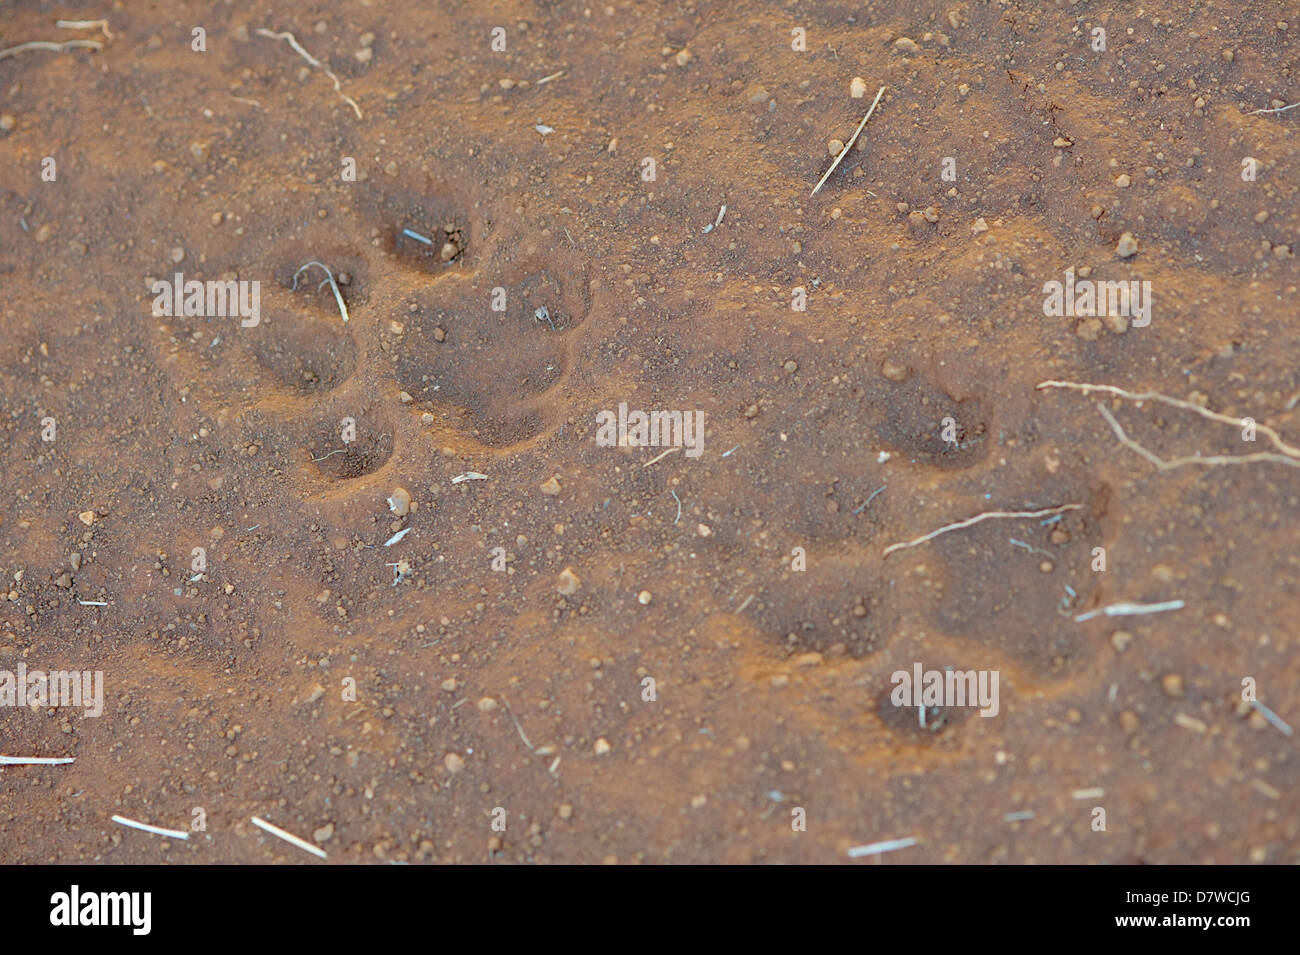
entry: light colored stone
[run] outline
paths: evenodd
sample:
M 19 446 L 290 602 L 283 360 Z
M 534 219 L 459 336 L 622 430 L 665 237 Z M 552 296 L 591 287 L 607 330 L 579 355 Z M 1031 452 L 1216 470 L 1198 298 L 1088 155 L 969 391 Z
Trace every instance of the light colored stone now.
M 411 506 L 411 497 L 408 491 L 401 487 L 396 487 L 387 500 L 390 511 L 400 517 L 408 514 Z

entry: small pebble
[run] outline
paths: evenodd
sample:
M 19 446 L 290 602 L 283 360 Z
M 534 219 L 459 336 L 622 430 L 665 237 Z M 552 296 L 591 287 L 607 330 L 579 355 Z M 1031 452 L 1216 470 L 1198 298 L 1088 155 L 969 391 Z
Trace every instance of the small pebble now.
M 610 743 L 603 737 L 596 740 L 593 748 L 596 755 L 607 755 L 612 749 Z
M 908 37 L 904 36 L 894 40 L 894 48 L 905 54 L 914 54 L 919 51 L 919 47 L 917 43 Z
M 444 758 L 444 764 L 448 771 L 452 773 L 457 773 L 463 770 L 466 764 L 462 757 L 455 753 L 448 753 Z
M 446 338 L 446 330 L 440 326 L 434 328 L 433 335 L 436 342 L 443 342 Z
M 1098 340 L 1102 327 L 1102 322 L 1096 318 L 1089 318 L 1081 321 L 1076 325 L 1075 330 L 1076 335 L 1084 341 L 1090 342 L 1094 342 Z
M 560 573 L 557 588 L 558 592 L 563 595 L 569 596 L 575 593 L 581 585 L 580 579 L 570 567 L 567 567 Z
M 882 363 L 881 370 L 882 375 L 888 380 L 896 382 L 900 382 L 908 378 L 909 370 L 906 366 L 898 364 L 888 359 Z
M 640 604 L 647 605 L 652 601 L 652 595 L 648 590 L 643 590 L 638 595 L 638 600 Z
M 833 138 L 828 141 L 828 151 L 831 158 L 837 158 L 844 150 L 844 144 L 840 139 Z
M 328 823 L 313 832 L 313 840 L 318 843 L 324 843 L 329 841 L 334 835 L 335 828 L 332 823 Z
M 538 487 L 545 494 L 551 496 L 556 496 L 560 494 L 561 490 L 561 485 L 556 477 L 552 476 L 545 482 Z
M 863 98 L 865 96 L 867 89 L 866 81 L 861 77 L 854 77 L 851 82 L 850 89 L 851 97 L 857 99 Z
M 16 127 L 16 118 L 11 114 L 4 114 L 0 116 L 0 132 L 7 133 Z
M 1117 652 L 1123 652 L 1132 640 L 1132 635 L 1129 631 L 1120 630 L 1115 632 L 1111 636 L 1111 641 L 1113 646 Z
M 1119 188 L 1128 188 L 1131 183 L 1130 177 L 1126 174 L 1120 174 L 1115 180 L 1115 185 Z
M 1125 232 L 1120 238 L 1117 244 L 1116 253 L 1118 257 L 1127 259 L 1136 254 L 1138 250 L 1138 242 L 1131 233 Z
M 1184 686 L 1182 677 L 1176 674 L 1168 674 L 1162 678 L 1162 687 L 1167 696 L 1174 698 L 1182 698 Z
M 401 487 L 396 487 L 387 500 L 390 511 L 400 517 L 409 514 L 411 502 L 411 497 L 408 491 Z

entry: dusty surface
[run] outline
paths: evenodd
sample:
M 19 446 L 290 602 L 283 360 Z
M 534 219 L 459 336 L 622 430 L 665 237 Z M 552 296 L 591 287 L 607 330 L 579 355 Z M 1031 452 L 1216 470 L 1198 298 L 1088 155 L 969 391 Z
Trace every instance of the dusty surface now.
M 103 670 L 106 711 L 0 709 L 0 754 L 77 757 L 70 766 L 0 768 L 0 862 L 309 862 L 310 856 L 251 827 L 252 814 L 323 844 L 332 861 L 837 862 L 856 844 L 916 837 L 883 862 L 1297 862 L 1296 742 L 1239 703 L 1243 677 L 1281 718 L 1300 726 L 1296 632 L 1300 470 L 1279 462 L 1160 471 L 1118 442 L 1089 396 L 1034 387 L 1054 378 L 1160 391 L 1300 437 L 1296 278 L 1298 110 L 1250 114 L 1300 99 L 1289 4 L 950 3 L 483 4 L 349 3 L 117 4 L 75 14 L 108 17 L 113 36 L 56 28 L 52 4 L 0 3 L 0 44 L 99 37 L 103 50 L 26 51 L 1 61 L 0 284 L 0 668 Z M 936 730 L 889 702 L 890 674 L 915 664 L 1000 671 L 1000 714 L 949 709 Z M 1107 402 L 1131 437 L 1164 457 L 1272 451 L 1266 440 L 1170 406 Z M 1044 286 L 1072 267 L 1097 279 L 1151 281 L 1151 324 L 1121 332 L 1043 313 Z M 706 412 L 702 455 L 597 446 L 595 416 L 617 406 Z M 182 271 L 187 279 L 261 281 L 261 324 L 220 317 L 153 317 L 149 282 Z M 988 521 L 882 558 L 884 547 L 982 512 L 1081 504 L 1058 523 Z M 887 90 L 861 141 L 816 196 L 831 138 L 848 140 L 879 85 Z M 1183 611 L 1075 623 L 1070 616 L 1115 603 L 1181 600 Z M 185 844 L 118 827 L 111 814 L 186 829 L 199 806 L 208 826 Z M 292 290 L 293 271 L 310 259 L 348 274 L 346 326 L 318 270 Z M 292 31 L 358 103 L 360 120 L 321 72 L 257 28 Z M 384 500 L 399 486 L 419 507 L 398 519 Z M 1139 240 L 1136 256 L 1116 257 L 1123 232 Z M 566 566 L 581 586 L 556 592 Z

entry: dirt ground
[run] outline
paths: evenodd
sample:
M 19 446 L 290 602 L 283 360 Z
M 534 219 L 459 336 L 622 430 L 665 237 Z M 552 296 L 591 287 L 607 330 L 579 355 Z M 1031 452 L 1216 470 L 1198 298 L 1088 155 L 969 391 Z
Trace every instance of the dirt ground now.
M 331 862 L 836 863 L 862 844 L 913 838 L 916 843 L 857 863 L 1294 863 L 1300 860 L 1298 803 L 1300 471 L 1297 150 L 1299 15 L 1290 3 L 919 2 L 829 3 L 94 3 L 0 2 L 0 46 L 78 39 L 98 45 L 0 56 L 0 669 L 103 671 L 104 709 L 0 707 L 0 754 L 75 758 L 74 764 L 0 767 L 0 863 L 306 863 L 311 855 L 252 826 L 254 815 L 320 845 Z M 893 705 L 891 675 L 917 665 L 998 672 L 999 713 Z M 705 412 L 702 454 L 597 443 L 597 414 L 620 407 Z M 1075 279 L 1150 282 L 1150 321 L 1044 314 L 1045 284 Z M 154 314 L 153 280 L 260 281 L 260 318 Z M 1048 379 L 1156 391 L 1229 416 L 1226 423 L 1171 404 L 1034 386 Z M 1159 458 L 1261 454 L 1247 463 L 1159 467 L 1119 440 L 1099 408 Z M 1045 517 L 989 519 L 884 555 L 885 548 L 985 512 L 1065 507 Z M 1182 602 L 1179 610 L 1074 620 L 1111 604 Z M 877 111 L 818 194 L 813 189 L 884 86 Z M 115 825 L 113 815 L 192 833 L 184 842 Z M 347 323 L 319 269 L 293 277 L 310 260 L 338 275 Z M 61 17 L 107 18 L 108 30 L 55 26 Z M 409 514 L 389 510 L 396 488 L 410 493 Z

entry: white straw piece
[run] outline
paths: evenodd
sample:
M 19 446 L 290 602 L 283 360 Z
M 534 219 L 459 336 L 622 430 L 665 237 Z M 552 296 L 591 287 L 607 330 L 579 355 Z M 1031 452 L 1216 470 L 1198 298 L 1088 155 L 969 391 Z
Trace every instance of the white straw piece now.
M 323 859 L 327 858 L 326 853 L 319 848 L 294 835 L 283 830 L 253 815 L 250 822 L 267 832 L 306 851 Z
M 114 815 L 110 818 L 118 824 L 165 837 L 187 840 L 189 836 L 188 832 L 157 827 L 126 818 L 118 815 Z
M 882 853 L 910 847 L 917 844 L 917 840 L 911 837 L 901 839 L 889 840 L 848 849 L 848 857 L 855 858 Z
M 383 546 L 388 547 L 397 543 L 403 539 L 413 528 L 407 527 L 397 532 L 385 542 Z
M 1267 721 L 1286 736 L 1291 736 L 1293 731 L 1290 726 L 1268 707 L 1256 700 L 1251 700 L 1251 706 L 1264 717 Z
M 75 762 L 75 758 L 52 758 L 30 757 L 16 757 L 0 755 L 0 765 L 54 765 L 69 764 Z
M 882 86 L 879 90 L 869 110 L 848 142 L 837 156 L 831 166 L 821 178 L 812 191 L 811 196 L 815 196 L 822 186 L 854 145 L 860 134 L 874 112 L 886 88 Z
M 1117 603 L 1082 614 L 1078 615 L 1074 618 L 1076 622 L 1083 622 L 1103 615 L 1114 616 L 1143 615 L 1185 608 L 1185 602 L 1180 599 L 1155 604 Z

